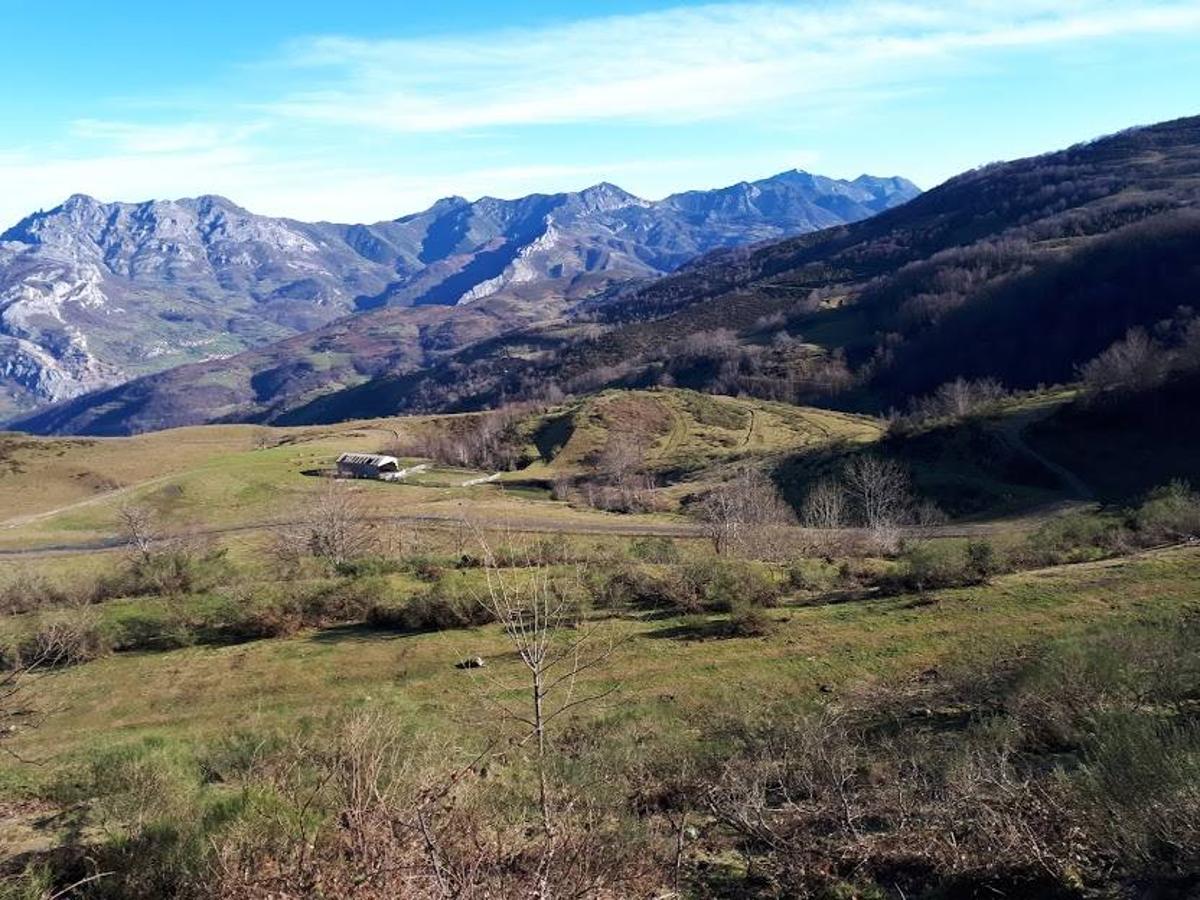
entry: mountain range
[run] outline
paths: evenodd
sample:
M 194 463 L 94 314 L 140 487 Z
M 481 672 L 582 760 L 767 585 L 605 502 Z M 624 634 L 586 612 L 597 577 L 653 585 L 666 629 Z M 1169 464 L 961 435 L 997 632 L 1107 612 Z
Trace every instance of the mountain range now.
M 319 329 L 345 317 L 379 310 L 393 313 L 362 330 L 385 326 L 406 337 L 441 327 L 440 335 L 416 343 L 455 347 L 471 337 L 558 316 L 567 307 L 613 286 L 655 278 L 708 251 L 808 232 L 865 218 L 913 198 L 920 191 L 905 179 L 863 177 L 844 182 L 793 170 L 767 179 L 646 201 L 605 182 L 579 192 L 533 195 L 515 200 L 445 198 L 422 213 L 368 225 L 312 223 L 256 215 L 221 197 L 106 204 L 77 194 L 58 207 L 29 216 L 0 235 L 0 420 L 188 362 L 221 359 L 310 332 L 317 346 L 327 339 Z M 387 340 L 389 351 L 357 359 L 344 373 L 353 382 L 413 355 L 414 344 Z M 486 302 L 485 310 L 446 315 L 445 309 Z M 429 312 L 395 314 L 416 307 L 443 308 Z
M 608 387 L 641 387 L 663 384 L 878 413 L 899 408 L 957 378 L 994 379 L 1012 390 L 1073 381 L 1080 367 L 1136 327 L 1158 335 L 1196 312 L 1200 271 L 1200 117 L 1133 130 L 1043 155 L 968 171 L 906 203 L 861 221 L 784 239 L 712 251 L 666 276 L 535 313 L 505 292 L 460 307 L 381 308 L 227 360 L 189 365 L 78 398 L 15 424 L 35 432 L 111 434 L 214 421 L 255 421 L 299 425 L 397 413 L 468 410 Z
M 1193 326 L 1200 276 L 1200 116 L 1138 128 L 1035 157 L 978 168 L 870 217 L 793 236 L 711 249 L 660 277 L 609 280 L 607 289 L 573 290 L 562 272 L 558 290 L 538 297 L 537 281 L 515 282 L 455 305 L 387 294 L 376 307 L 224 359 L 188 364 L 60 403 L 13 423 L 21 429 L 46 433 L 120 434 L 216 420 L 304 424 L 399 413 L 462 411 L 606 388 L 668 385 L 875 413 L 902 408 L 955 379 L 989 379 L 1011 390 L 1072 382 L 1084 365 L 1136 328 L 1168 344 Z

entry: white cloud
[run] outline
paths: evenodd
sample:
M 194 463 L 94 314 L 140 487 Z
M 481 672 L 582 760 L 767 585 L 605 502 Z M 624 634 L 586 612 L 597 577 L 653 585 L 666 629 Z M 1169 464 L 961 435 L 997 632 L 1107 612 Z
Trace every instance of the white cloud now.
M 333 37 L 312 38 L 293 47 L 288 62 L 311 77 L 313 84 L 265 106 L 271 113 L 287 118 L 400 132 L 434 132 L 623 119 L 662 124 L 717 119 L 781 102 L 820 98 L 831 90 L 863 89 L 894 83 L 964 59 L 978 50 L 1035 46 L 1123 35 L 1172 32 L 1200 27 L 1200 7 L 1194 2 L 1131 0 L 977 0 L 953 3 L 923 2 L 852 2 L 818 7 L 811 3 L 724 4 L 587 20 L 571 24 L 437 39 L 367 40 Z
M 949 77 L 1005 49 L 1066 47 L 1115 36 L 1200 33 L 1200 3 L 1195 0 L 796 0 L 788 2 L 683 6 L 651 13 L 585 19 L 567 24 L 466 33 L 452 37 L 373 40 L 331 36 L 305 38 L 283 49 L 233 88 L 194 88 L 191 101 L 145 94 L 125 103 L 126 119 L 77 118 L 38 144 L 0 150 L 0 226 L 79 191 L 119 200 L 222 192 L 256 212 L 361 222 L 412 211 L 447 193 L 516 195 L 537 190 L 560 190 L 610 178 L 647 191 L 715 185 L 713 172 L 748 178 L 812 160 L 812 155 L 795 146 L 787 124 L 802 117 L 849 130 L 861 124 L 860 110 L 942 86 Z M 755 149 L 705 148 L 667 158 L 646 131 L 648 148 L 590 148 L 571 141 L 575 122 L 667 126 L 690 122 L 737 128 L 750 124 L 778 132 L 778 146 Z

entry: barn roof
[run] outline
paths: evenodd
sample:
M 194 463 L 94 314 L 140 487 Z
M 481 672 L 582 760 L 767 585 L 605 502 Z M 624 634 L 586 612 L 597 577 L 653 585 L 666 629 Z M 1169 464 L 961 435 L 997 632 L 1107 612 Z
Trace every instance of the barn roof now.
M 369 466 L 380 468 L 388 465 L 399 466 L 399 460 L 393 456 L 378 454 L 348 452 L 340 455 L 336 461 L 340 464 L 344 463 L 352 465 Z

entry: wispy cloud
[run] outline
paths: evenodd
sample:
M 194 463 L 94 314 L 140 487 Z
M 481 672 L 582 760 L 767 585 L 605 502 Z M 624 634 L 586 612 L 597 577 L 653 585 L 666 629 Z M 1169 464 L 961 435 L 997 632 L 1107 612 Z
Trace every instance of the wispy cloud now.
M 274 116 L 400 132 L 435 132 L 624 119 L 642 123 L 667 124 L 718 119 L 784 101 L 819 100 L 831 91 L 867 90 L 935 74 L 939 65 L 959 64 L 980 50 L 1075 42 L 1118 35 L 1173 32 L 1200 27 L 1200 7 L 1194 2 L 1142 0 L 972 0 L 953 2 L 855 2 L 818 6 L 811 3 L 721 4 L 605 18 L 525 30 L 501 30 L 446 39 L 379 40 L 321 37 L 295 43 L 286 59 L 311 84 L 264 106 Z
M 1044 59 L 1103 40 L 1200 35 L 1200 0 L 781 0 L 772 2 L 686 5 L 635 15 L 588 17 L 564 24 L 467 32 L 448 37 L 369 39 L 332 35 L 301 37 L 255 61 L 250 76 L 182 86 L 173 97 L 147 91 L 114 101 L 107 117 L 91 108 L 53 133 L 11 138 L 0 150 L 0 226 L 78 190 L 115 200 L 221 192 L 256 210 L 299 217 L 365 220 L 411 211 L 446 193 L 514 195 L 627 177 L 650 195 L 760 175 L 791 165 L 838 162 L 871 114 L 899 103 L 909 109 L 1011 51 L 1037 51 Z M 864 164 L 926 180 L 995 156 L 989 143 L 986 157 L 942 159 L 918 169 L 937 147 L 897 163 L 891 156 L 857 154 Z M 820 128 L 847 136 L 813 147 Z M 621 129 L 632 141 L 594 141 Z M 697 146 L 677 134 L 702 135 Z M 795 122 L 810 125 L 798 140 Z M 710 124 L 704 130 L 665 127 Z

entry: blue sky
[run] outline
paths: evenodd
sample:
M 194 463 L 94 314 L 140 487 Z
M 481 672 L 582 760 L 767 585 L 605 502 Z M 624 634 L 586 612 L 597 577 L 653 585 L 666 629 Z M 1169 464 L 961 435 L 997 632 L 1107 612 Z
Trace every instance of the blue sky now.
M 902 174 L 927 188 L 968 167 L 1047 150 L 1137 124 L 1200 113 L 1200 0 L 858 0 L 751 3 L 575 2 L 312 3 L 265 0 L 117 4 L 0 0 L 0 123 L 0 224 L 83 191 L 111 201 L 221 193 L 258 212 L 312 219 L 372 221 L 414 211 L 447 194 L 507 196 L 577 188 L 606 179 L 649 198 L 692 187 L 714 187 L 798 167 L 839 177 Z

